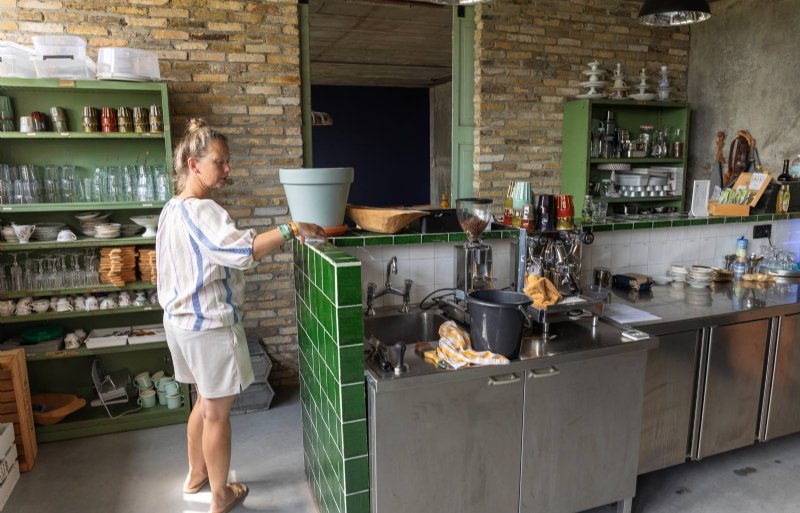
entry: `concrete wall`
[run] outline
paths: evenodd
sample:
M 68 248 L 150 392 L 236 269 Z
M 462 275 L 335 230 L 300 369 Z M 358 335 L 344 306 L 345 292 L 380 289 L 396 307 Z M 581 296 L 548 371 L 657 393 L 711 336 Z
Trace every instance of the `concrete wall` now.
M 800 89 L 797 85 L 800 75 L 800 53 L 797 42 L 797 32 L 800 25 L 800 3 L 796 0 L 724 0 L 712 4 L 712 19 L 691 27 L 688 98 L 692 105 L 690 165 L 690 179 L 707 179 L 714 161 L 716 133 L 721 130 L 727 133 L 725 156 L 731 140 L 737 130 L 746 129 L 756 138 L 763 165 L 775 176 L 780 173 L 783 159 L 792 158 L 800 152 L 798 133 L 800 126 Z

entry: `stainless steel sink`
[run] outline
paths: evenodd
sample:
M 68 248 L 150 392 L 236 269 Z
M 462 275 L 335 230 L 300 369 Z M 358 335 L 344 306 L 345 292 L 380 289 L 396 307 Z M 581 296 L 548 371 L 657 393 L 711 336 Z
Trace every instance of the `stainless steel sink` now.
M 438 330 L 441 324 L 448 320 L 437 310 L 413 310 L 408 313 L 399 313 L 396 306 L 389 309 L 376 309 L 376 315 L 364 318 L 364 336 L 368 340 L 372 335 L 387 346 L 391 346 L 398 341 L 402 341 L 409 345 L 422 341 L 434 341 L 439 339 Z

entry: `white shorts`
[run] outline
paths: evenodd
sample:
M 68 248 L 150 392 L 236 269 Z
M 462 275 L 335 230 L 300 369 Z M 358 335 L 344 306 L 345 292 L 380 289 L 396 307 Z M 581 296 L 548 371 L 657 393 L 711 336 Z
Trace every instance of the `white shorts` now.
M 195 384 L 199 394 L 209 399 L 231 396 L 237 394 L 246 388 L 254 381 L 254 377 L 245 333 L 241 324 L 200 331 L 186 330 L 172 325 L 165 316 L 164 324 L 169 348 L 173 362 L 175 379 L 180 382 Z

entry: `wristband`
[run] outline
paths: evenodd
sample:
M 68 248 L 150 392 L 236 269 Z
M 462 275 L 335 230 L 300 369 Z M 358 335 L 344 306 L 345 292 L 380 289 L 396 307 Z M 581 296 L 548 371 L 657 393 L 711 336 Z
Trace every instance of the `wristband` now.
M 280 232 L 281 232 L 282 236 L 285 241 L 289 241 L 293 236 L 291 227 L 287 224 L 281 224 L 277 226 Z
M 295 237 L 299 235 L 299 231 L 297 226 L 296 223 L 292 222 L 290 222 L 289 225 L 290 228 L 292 233 Z

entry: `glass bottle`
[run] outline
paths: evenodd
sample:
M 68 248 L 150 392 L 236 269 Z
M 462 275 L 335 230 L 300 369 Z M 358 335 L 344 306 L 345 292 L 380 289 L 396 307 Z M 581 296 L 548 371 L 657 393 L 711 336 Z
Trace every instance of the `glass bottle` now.
M 783 168 L 782 173 L 778 176 L 777 181 L 780 182 L 788 182 L 792 180 L 792 179 L 789 173 L 789 160 L 785 159 L 783 163 Z
M 513 200 L 512 196 L 514 184 L 513 180 L 508 186 L 506 196 L 504 200 L 504 211 L 503 224 L 507 226 L 511 226 L 513 219 Z
M 586 195 L 584 199 L 584 203 L 582 208 L 581 215 L 582 222 L 587 223 L 591 223 L 592 219 L 592 200 L 590 195 Z
M 796 158 L 792 160 L 789 172 L 793 180 L 800 180 L 800 154 L 798 154 Z
M 790 192 L 788 184 L 783 184 L 781 188 L 779 195 L 781 199 L 781 213 L 785 213 L 789 212 L 790 198 Z

